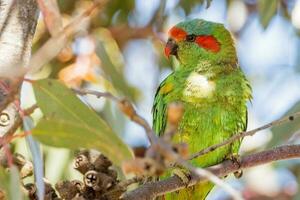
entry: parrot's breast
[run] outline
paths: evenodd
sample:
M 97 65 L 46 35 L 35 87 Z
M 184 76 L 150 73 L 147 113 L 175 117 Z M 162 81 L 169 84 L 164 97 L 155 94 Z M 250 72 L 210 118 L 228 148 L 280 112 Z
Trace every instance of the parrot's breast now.
M 183 97 L 186 102 L 194 102 L 200 100 L 198 99 L 208 98 L 212 96 L 215 90 L 216 86 L 216 85 L 214 81 L 208 79 L 208 77 L 197 72 L 192 72 L 188 77 L 186 81 L 184 90 L 183 91 Z

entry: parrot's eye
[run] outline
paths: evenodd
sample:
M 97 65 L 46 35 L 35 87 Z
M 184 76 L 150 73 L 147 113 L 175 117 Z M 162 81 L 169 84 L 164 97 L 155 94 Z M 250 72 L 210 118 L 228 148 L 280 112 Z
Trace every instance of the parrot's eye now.
M 187 35 L 186 37 L 186 41 L 190 42 L 194 42 L 196 38 L 196 35 L 192 34 L 191 35 Z

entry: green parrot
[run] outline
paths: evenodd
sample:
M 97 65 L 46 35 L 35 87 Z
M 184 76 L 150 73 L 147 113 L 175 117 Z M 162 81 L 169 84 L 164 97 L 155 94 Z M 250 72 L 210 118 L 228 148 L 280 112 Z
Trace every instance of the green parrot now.
M 170 103 L 175 102 L 181 102 L 184 108 L 184 112 L 181 120 L 179 124 L 177 132 L 173 138 L 174 142 L 184 142 L 188 144 L 190 154 L 195 153 L 212 145 L 220 143 L 227 139 L 233 135 L 246 130 L 247 124 L 247 101 L 251 99 L 251 88 L 248 81 L 239 66 L 236 51 L 232 37 L 229 31 L 221 24 L 198 19 L 194 19 L 179 23 L 169 30 L 169 38 L 165 48 L 165 53 L 167 57 L 173 55 L 177 58 L 179 65 L 160 85 L 155 96 L 153 110 L 153 127 L 156 133 L 160 136 L 165 132 L 167 121 L 167 108 Z M 236 142 L 223 147 L 190 161 L 195 166 L 205 168 L 219 163 L 226 159 L 237 157 L 241 141 Z M 205 199 L 211 189 L 213 188 L 213 184 L 209 182 L 204 182 L 190 188 L 185 189 L 167 196 L 167 199 L 196 200 Z

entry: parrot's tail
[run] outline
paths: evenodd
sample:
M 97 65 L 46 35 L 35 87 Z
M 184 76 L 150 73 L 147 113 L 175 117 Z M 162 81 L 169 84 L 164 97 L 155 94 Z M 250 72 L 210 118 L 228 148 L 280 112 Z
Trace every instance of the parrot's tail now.
M 168 200 L 204 200 L 212 189 L 214 185 L 210 182 L 203 182 L 191 187 L 187 188 L 179 191 L 178 192 L 174 192 L 165 196 L 165 199 Z

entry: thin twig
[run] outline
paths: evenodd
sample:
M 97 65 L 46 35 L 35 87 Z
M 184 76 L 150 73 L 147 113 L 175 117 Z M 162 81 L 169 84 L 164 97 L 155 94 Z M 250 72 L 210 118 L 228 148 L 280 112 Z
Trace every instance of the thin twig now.
M 276 161 L 296 158 L 300 158 L 300 145 L 287 145 L 264 151 L 250 155 L 242 157 L 241 159 L 240 166 L 235 163 L 231 161 L 227 160 L 222 163 L 215 166 L 209 167 L 205 169 L 219 177 L 223 177 L 227 175 L 236 171 L 265 164 Z M 161 196 L 168 193 L 177 191 L 186 188 L 186 184 L 181 181 L 176 175 L 171 177 L 160 181 L 155 182 L 147 183 L 141 186 L 136 189 L 126 193 L 123 198 L 123 200 L 150 200 L 156 197 Z M 208 180 L 207 177 L 200 176 L 196 176 L 192 174 L 192 176 L 188 186 L 189 187 L 201 182 Z
M 18 94 L 19 92 L 20 86 L 23 80 L 22 78 L 17 78 L 13 80 L 11 79 L 4 78 L 0 78 L 0 113 L 13 101 Z
M 18 115 L 16 120 L 15 121 L 13 126 L 5 133 L 3 137 L 0 137 L 0 150 L 2 146 L 2 145 L 10 143 L 13 139 L 27 136 L 29 134 L 25 132 L 15 135 L 12 134 L 16 132 L 16 131 L 22 124 L 22 118 Z M 30 115 L 38 108 L 37 104 L 35 104 L 30 107 L 24 110 L 23 111 L 24 115 L 26 116 Z
M 43 15 L 44 21 L 49 32 L 52 36 L 55 36 L 57 34 L 63 29 L 63 25 L 62 18 L 57 1 L 49 0 L 37 0 L 37 2 L 41 11 Z
M 20 108 L 18 103 L 15 103 L 16 107 L 17 106 L 20 114 L 21 112 L 23 116 L 19 115 L 17 117 L 16 122 L 15 120 L 14 124 L 8 131 L 5 135 L 7 141 L 10 142 L 12 139 L 18 137 L 16 136 L 12 136 L 15 132 L 22 124 L 22 117 L 24 116 L 28 116 L 32 114 L 38 107 L 37 104 L 35 104 L 28 108 L 24 110 Z
M 297 112 L 293 114 L 274 121 L 257 128 L 249 131 L 240 132 L 240 133 L 234 135 L 221 143 L 213 145 L 196 153 L 191 156 L 190 156 L 189 160 L 191 160 L 208 153 L 213 151 L 221 147 L 231 143 L 235 141 L 243 138 L 247 136 L 252 136 L 256 133 L 260 131 L 274 126 L 278 126 L 283 124 L 294 120 L 295 119 L 300 117 L 300 112 Z
M 33 104 L 33 105 L 25 109 L 24 108 L 24 113 L 26 116 L 30 115 L 38 108 L 39 108 L 37 104 Z
M 72 36 L 76 33 L 77 33 L 79 29 L 78 28 L 87 17 L 91 15 L 94 10 L 103 8 L 108 1 L 109 0 L 95 0 L 92 5 L 86 9 L 83 13 L 76 17 L 66 26 L 61 31 L 57 33 L 46 42 L 32 57 L 29 64 L 30 68 L 28 69 L 30 73 L 32 73 L 36 72 L 43 66 L 53 58 L 66 46 L 67 42 L 67 38 L 71 37 Z
M 150 126 L 145 119 L 138 114 L 130 102 L 126 99 L 121 99 L 108 92 L 101 92 L 90 90 L 83 90 L 73 89 L 73 91 L 80 95 L 93 95 L 97 97 L 98 98 L 104 97 L 109 99 L 117 103 L 124 114 L 128 116 L 132 121 L 138 124 L 144 128 L 148 138 L 151 144 L 156 143 L 158 139 L 157 138 L 157 137 Z
M 93 95 L 97 97 L 97 98 L 101 98 L 102 97 L 107 98 L 116 102 L 117 102 L 121 101 L 116 97 L 110 93 L 108 92 L 100 92 L 91 90 L 83 89 L 72 89 L 73 91 L 79 95 Z

